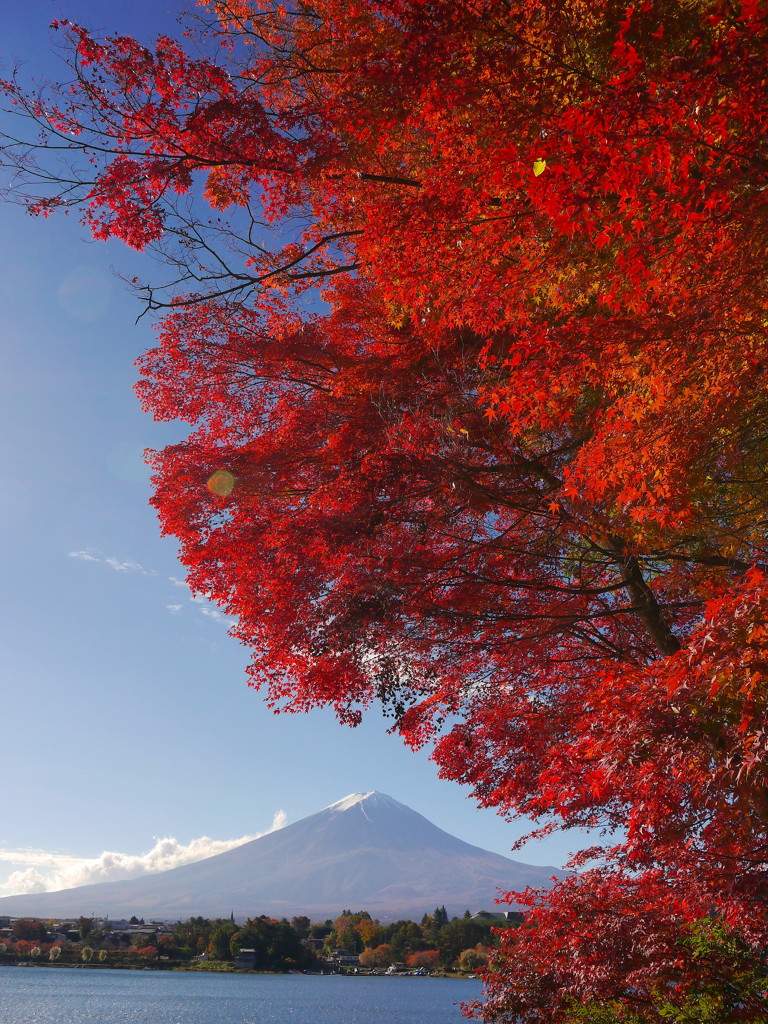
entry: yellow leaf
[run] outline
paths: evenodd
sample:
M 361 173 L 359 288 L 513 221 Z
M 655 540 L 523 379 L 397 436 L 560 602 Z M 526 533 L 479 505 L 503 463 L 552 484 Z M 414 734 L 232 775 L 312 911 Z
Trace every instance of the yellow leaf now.
M 546 168 L 546 162 L 543 158 L 539 158 L 534 161 L 533 166 L 533 172 L 535 177 L 540 176 Z

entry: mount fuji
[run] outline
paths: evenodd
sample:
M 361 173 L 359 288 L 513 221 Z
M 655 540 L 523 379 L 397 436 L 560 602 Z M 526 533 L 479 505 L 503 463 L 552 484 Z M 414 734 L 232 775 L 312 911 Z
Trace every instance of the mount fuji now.
M 460 914 L 467 908 L 493 910 L 496 892 L 549 884 L 560 872 L 554 868 L 532 866 L 480 849 L 448 834 L 405 805 L 379 792 L 355 793 L 295 823 L 213 857 L 159 873 L 57 891 L 0 898 L 0 915 L 51 917 L 94 914 L 121 917 L 134 914 L 145 918 L 179 920 L 196 914 L 209 917 L 270 915 L 278 917 L 305 914 L 315 921 L 338 915 L 343 908 L 364 909 L 380 919 L 418 918 L 444 904 L 449 914 Z

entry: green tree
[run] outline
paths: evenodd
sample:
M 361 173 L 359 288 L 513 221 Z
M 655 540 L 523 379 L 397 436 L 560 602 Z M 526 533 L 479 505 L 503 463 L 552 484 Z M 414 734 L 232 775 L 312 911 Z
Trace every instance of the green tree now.
M 215 959 L 220 960 L 226 960 L 231 959 L 231 950 L 230 946 L 233 935 L 238 931 L 237 927 L 232 921 L 224 921 L 216 926 L 209 937 L 208 950 Z
M 490 935 L 490 929 L 465 917 L 460 918 L 454 918 L 440 930 L 438 937 L 438 947 L 440 951 L 442 964 L 447 967 L 451 967 L 463 951 L 476 946 Z
M 175 944 L 184 955 L 190 956 L 202 953 L 207 947 L 214 925 L 209 919 L 198 915 L 183 922 L 177 922 L 174 928 L 173 937 Z
M 292 966 L 304 966 L 309 964 L 313 958 L 312 953 L 302 943 L 299 933 L 286 921 L 277 921 L 264 916 L 247 921 L 245 926 L 230 935 L 229 946 L 230 953 L 234 958 L 241 948 L 254 949 L 258 967 L 271 969 L 285 969 Z
M 389 940 L 396 961 L 404 961 L 410 953 L 427 948 L 427 944 L 418 925 L 411 921 L 398 921 L 395 925 Z
M 292 927 L 302 939 L 307 938 L 310 933 L 310 927 L 311 923 L 309 917 L 305 916 L 294 916 L 290 922 Z

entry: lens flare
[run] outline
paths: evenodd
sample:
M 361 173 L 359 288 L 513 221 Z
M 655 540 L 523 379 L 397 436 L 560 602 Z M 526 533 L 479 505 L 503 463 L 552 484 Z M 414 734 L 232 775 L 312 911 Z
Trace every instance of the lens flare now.
M 221 469 L 213 473 L 207 482 L 207 487 L 211 493 L 221 497 L 228 497 L 233 491 L 235 484 L 235 476 L 227 470 Z

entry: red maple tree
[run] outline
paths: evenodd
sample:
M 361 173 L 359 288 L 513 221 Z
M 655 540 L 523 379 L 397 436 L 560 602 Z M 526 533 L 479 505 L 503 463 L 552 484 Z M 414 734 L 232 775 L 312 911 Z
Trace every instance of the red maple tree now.
M 549 0 L 323 0 L 289 7 L 258 0 L 224 0 L 210 4 L 196 30 L 203 57 L 164 37 L 151 50 L 123 37 L 101 41 L 69 24 L 75 85 L 42 97 L 7 81 L 7 95 L 67 148 L 73 162 L 68 177 L 10 138 L 4 152 L 43 187 L 28 199 L 35 213 L 79 203 L 95 236 L 156 248 L 174 270 L 168 291 L 147 290 L 149 307 L 163 310 L 158 347 L 141 358 L 140 398 L 154 416 L 191 422 L 188 440 L 155 454 L 155 504 L 165 530 L 178 537 L 190 584 L 237 618 L 233 633 L 254 652 L 249 676 L 273 705 L 293 712 L 328 703 L 352 725 L 374 700 L 394 715 L 394 726 L 410 744 L 432 743 L 441 774 L 470 785 L 481 804 L 566 827 L 602 826 L 623 838 L 581 857 L 591 870 L 526 899 L 533 909 L 526 929 L 507 935 L 490 978 L 489 1015 L 564 1022 L 600 1004 L 611 1019 L 659 1021 L 729 983 L 737 996 L 717 1006 L 718 1020 L 757 1020 L 766 1009 L 751 981 L 767 938 L 766 534 L 768 437 L 766 427 L 768 16 L 761 3 Z

